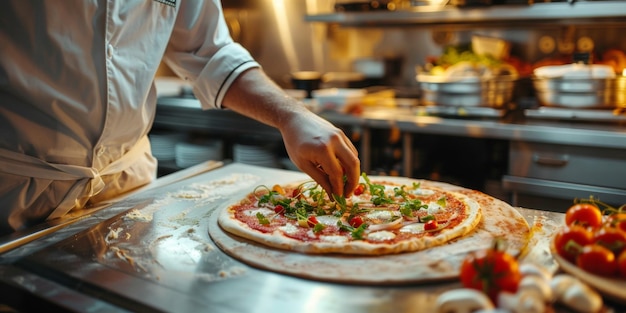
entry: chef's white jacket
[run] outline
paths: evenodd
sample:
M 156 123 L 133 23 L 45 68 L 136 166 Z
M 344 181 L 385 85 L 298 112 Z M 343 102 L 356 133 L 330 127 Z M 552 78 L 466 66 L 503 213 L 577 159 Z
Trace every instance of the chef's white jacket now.
M 204 109 L 220 107 L 225 93 L 234 79 L 244 70 L 259 66 L 245 49 L 232 40 L 224 20 L 219 0 L 65 0 L 59 1 L 16 0 L 2 2 L 0 13 L 0 161 L 0 233 L 14 230 L 45 219 L 58 217 L 91 201 L 96 202 L 147 183 L 155 177 L 157 163 L 151 154 L 147 136 L 155 114 L 156 96 L 153 79 L 162 59 L 181 77 L 190 81 Z

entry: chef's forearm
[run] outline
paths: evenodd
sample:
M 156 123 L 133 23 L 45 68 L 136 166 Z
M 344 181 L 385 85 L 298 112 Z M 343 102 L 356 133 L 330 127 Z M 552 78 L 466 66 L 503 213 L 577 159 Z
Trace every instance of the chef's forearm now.
M 290 97 L 258 68 L 252 68 L 241 74 L 231 85 L 224 98 L 222 106 L 271 126 L 279 128 L 295 115 L 306 114 L 312 113 L 303 106 L 298 104 L 294 99 Z

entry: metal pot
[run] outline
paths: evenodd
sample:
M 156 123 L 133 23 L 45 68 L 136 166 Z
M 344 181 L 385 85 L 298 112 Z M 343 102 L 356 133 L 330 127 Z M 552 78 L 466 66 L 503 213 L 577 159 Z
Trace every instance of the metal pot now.
M 610 109 L 620 107 L 626 107 L 626 77 L 622 76 L 614 78 L 545 78 L 533 77 L 533 84 L 535 92 L 540 104 L 546 106 L 561 107 L 583 109 Z
M 516 79 L 511 77 L 500 77 L 486 80 L 474 79 L 467 79 L 455 81 L 433 81 L 418 77 L 419 82 L 422 95 L 422 104 L 427 105 L 452 106 L 483 107 L 501 108 L 511 102 L 513 95 Z

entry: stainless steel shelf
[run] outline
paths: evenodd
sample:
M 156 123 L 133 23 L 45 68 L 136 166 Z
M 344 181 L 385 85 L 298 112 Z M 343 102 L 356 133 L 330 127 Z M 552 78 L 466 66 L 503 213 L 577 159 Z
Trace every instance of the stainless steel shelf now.
M 565 2 L 538 3 L 531 5 L 497 5 L 486 7 L 463 8 L 447 6 L 442 9 L 422 8 L 416 8 L 412 10 L 389 11 L 351 12 L 334 13 L 305 16 L 305 21 L 312 22 L 337 23 L 348 26 L 380 26 L 389 25 L 477 23 L 544 21 L 559 21 L 586 20 L 597 22 L 604 20 L 620 22 L 626 15 L 626 1 L 586 1 L 573 3 Z

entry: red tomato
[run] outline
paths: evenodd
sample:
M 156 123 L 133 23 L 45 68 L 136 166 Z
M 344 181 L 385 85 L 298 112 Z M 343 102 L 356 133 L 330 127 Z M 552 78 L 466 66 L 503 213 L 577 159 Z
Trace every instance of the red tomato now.
M 626 248 L 626 233 L 616 228 L 608 227 L 603 227 L 594 233 L 593 241 L 595 244 L 603 246 L 607 248 L 617 255 Z
M 617 213 L 609 215 L 608 220 L 610 225 L 625 232 L 626 232 L 626 213 Z
M 558 254 L 573 263 L 580 252 L 585 245 L 592 243 L 593 238 L 593 234 L 581 226 L 573 225 L 571 227 L 567 227 L 561 230 L 555 235 L 554 242 L 555 247 Z
M 597 275 L 608 276 L 613 276 L 617 271 L 617 264 L 614 253 L 610 250 L 602 246 L 594 244 L 590 244 L 585 246 L 584 246 L 581 252 L 576 259 L 576 265 L 586 271 Z
M 274 207 L 274 212 L 278 214 L 284 214 L 285 210 L 283 206 L 279 204 Z
M 600 210 L 596 205 L 589 203 L 579 203 L 572 206 L 566 211 L 565 220 L 566 225 L 570 226 L 574 224 L 580 225 L 594 229 L 598 228 L 602 223 L 602 214 Z
M 359 183 L 361 184 L 358 184 L 353 193 L 353 194 L 357 196 L 362 194 L 365 190 L 365 184 Z
M 360 227 L 363 223 L 364 222 L 362 218 L 363 217 L 357 216 L 353 216 L 355 217 L 350 218 L 349 223 L 351 226 L 356 228 Z
M 622 251 L 618 256 L 617 261 L 618 274 L 619 273 L 622 278 L 626 278 L 626 250 Z
M 424 225 L 424 230 L 428 230 L 426 231 L 432 230 L 436 230 L 438 227 L 438 222 L 435 220 L 428 220 Z
M 469 254 L 464 260 L 460 269 L 460 279 L 464 287 L 475 289 L 482 291 L 491 298 L 496 303 L 497 296 L 500 291 L 505 291 L 513 293 L 517 292 L 518 286 L 521 279 L 521 275 L 518 262 L 514 257 L 505 252 L 493 249 L 486 249 L 473 254 Z
M 319 223 L 315 216 L 309 216 L 307 220 L 307 223 L 309 227 L 314 227 L 315 225 Z

